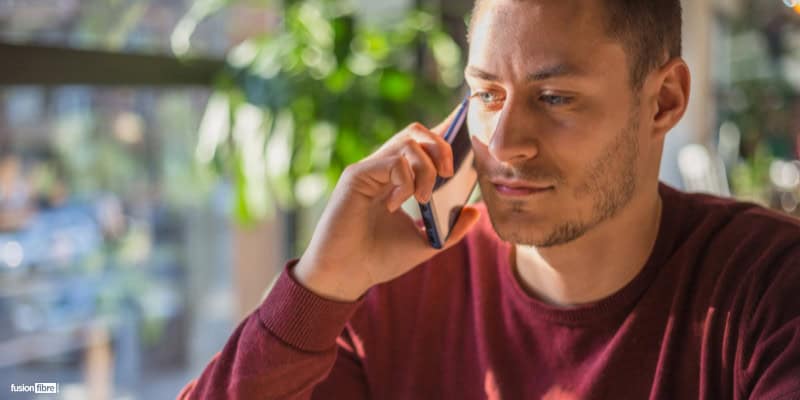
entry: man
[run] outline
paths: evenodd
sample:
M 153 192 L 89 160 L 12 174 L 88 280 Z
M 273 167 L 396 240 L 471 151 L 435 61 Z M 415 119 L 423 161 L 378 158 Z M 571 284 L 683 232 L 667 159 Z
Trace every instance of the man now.
M 685 194 L 657 182 L 664 137 L 683 115 L 689 98 L 689 69 L 680 57 L 681 6 L 674 0 L 478 0 L 471 25 L 469 64 L 465 73 L 472 94 L 469 118 L 483 203 L 465 209 L 443 251 L 431 249 L 417 225 L 398 208 L 405 199 L 428 200 L 436 175 L 452 175 L 452 154 L 441 138 L 442 126 L 430 130 L 416 123 L 399 133 L 374 154 L 345 170 L 301 260 L 290 262 L 266 300 L 238 329 L 200 377 L 181 392 L 181 398 L 338 399 L 800 399 L 800 223 L 762 208 L 711 196 Z

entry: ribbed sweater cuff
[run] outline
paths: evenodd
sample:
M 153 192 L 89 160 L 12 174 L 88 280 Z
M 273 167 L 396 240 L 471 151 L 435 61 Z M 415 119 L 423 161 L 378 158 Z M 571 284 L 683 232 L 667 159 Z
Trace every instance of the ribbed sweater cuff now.
M 341 302 L 322 298 L 299 284 L 291 273 L 291 270 L 299 260 L 295 259 L 288 262 L 278 278 L 274 286 L 259 308 L 258 315 L 268 330 L 284 342 L 301 350 L 316 352 L 328 350 L 335 346 L 336 339 L 342 332 L 346 323 L 363 301 L 363 297 L 357 302 Z

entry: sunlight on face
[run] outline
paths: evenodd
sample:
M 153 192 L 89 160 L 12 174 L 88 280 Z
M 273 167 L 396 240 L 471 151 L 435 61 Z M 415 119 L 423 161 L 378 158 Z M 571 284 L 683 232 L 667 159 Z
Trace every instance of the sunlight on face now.
M 481 189 L 495 229 L 502 239 L 515 243 L 545 247 L 568 243 L 615 215 L 629 203 L 637 188 L 640 140 L 639 105 L 630 87 L 626 57 L 622 45 L 605 37 L 597 5 L 577 7 L 575 1 L 554 2 L 520 1 L 501 1 L 488 3 L 472 28 L 469 62 L 465 75 L 472 92 L 468 122 L 473 141 Z M 508 192 L 508 184 L 531 186 L 544 189 L 533 193 Z

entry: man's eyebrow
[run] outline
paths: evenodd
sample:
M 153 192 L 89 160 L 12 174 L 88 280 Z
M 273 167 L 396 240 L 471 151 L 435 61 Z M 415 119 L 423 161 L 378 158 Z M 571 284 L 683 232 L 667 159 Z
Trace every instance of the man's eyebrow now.
M 466 68 L 465 75 L 472 76 L 479 79 L 489 81 L 499 81 L 499 77 L 471 65 Z
M 574 75 L 581 75 L 581 70 L 569 64 L 559 63 L 542 68 L 539 70 L 531 73 L 526 77 L 530 81 L 540 81 L 560 77 Z M 474 66 L 468 66 L 464 74 L 483 80 L 495 82 L 500 80 L 498 76 L 480 69 Z
M 563 63 L 559 63 L 541 69 L 528 75 L 528 81 L 540 81 L 558 77 L 577 75 L 581 75 L 582 71 L 578 68 L 572 65 Z

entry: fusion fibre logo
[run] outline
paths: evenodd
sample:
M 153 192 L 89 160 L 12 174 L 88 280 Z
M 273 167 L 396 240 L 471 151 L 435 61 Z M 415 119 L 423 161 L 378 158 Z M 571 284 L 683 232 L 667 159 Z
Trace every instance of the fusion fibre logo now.
M 23 392 L 41 394 L 54 394 L 59 392 L 59 388 L 58 383 L 35 383 L 32 385 L 21 385 L 11 384 L 10 389 L 11 392 Z

